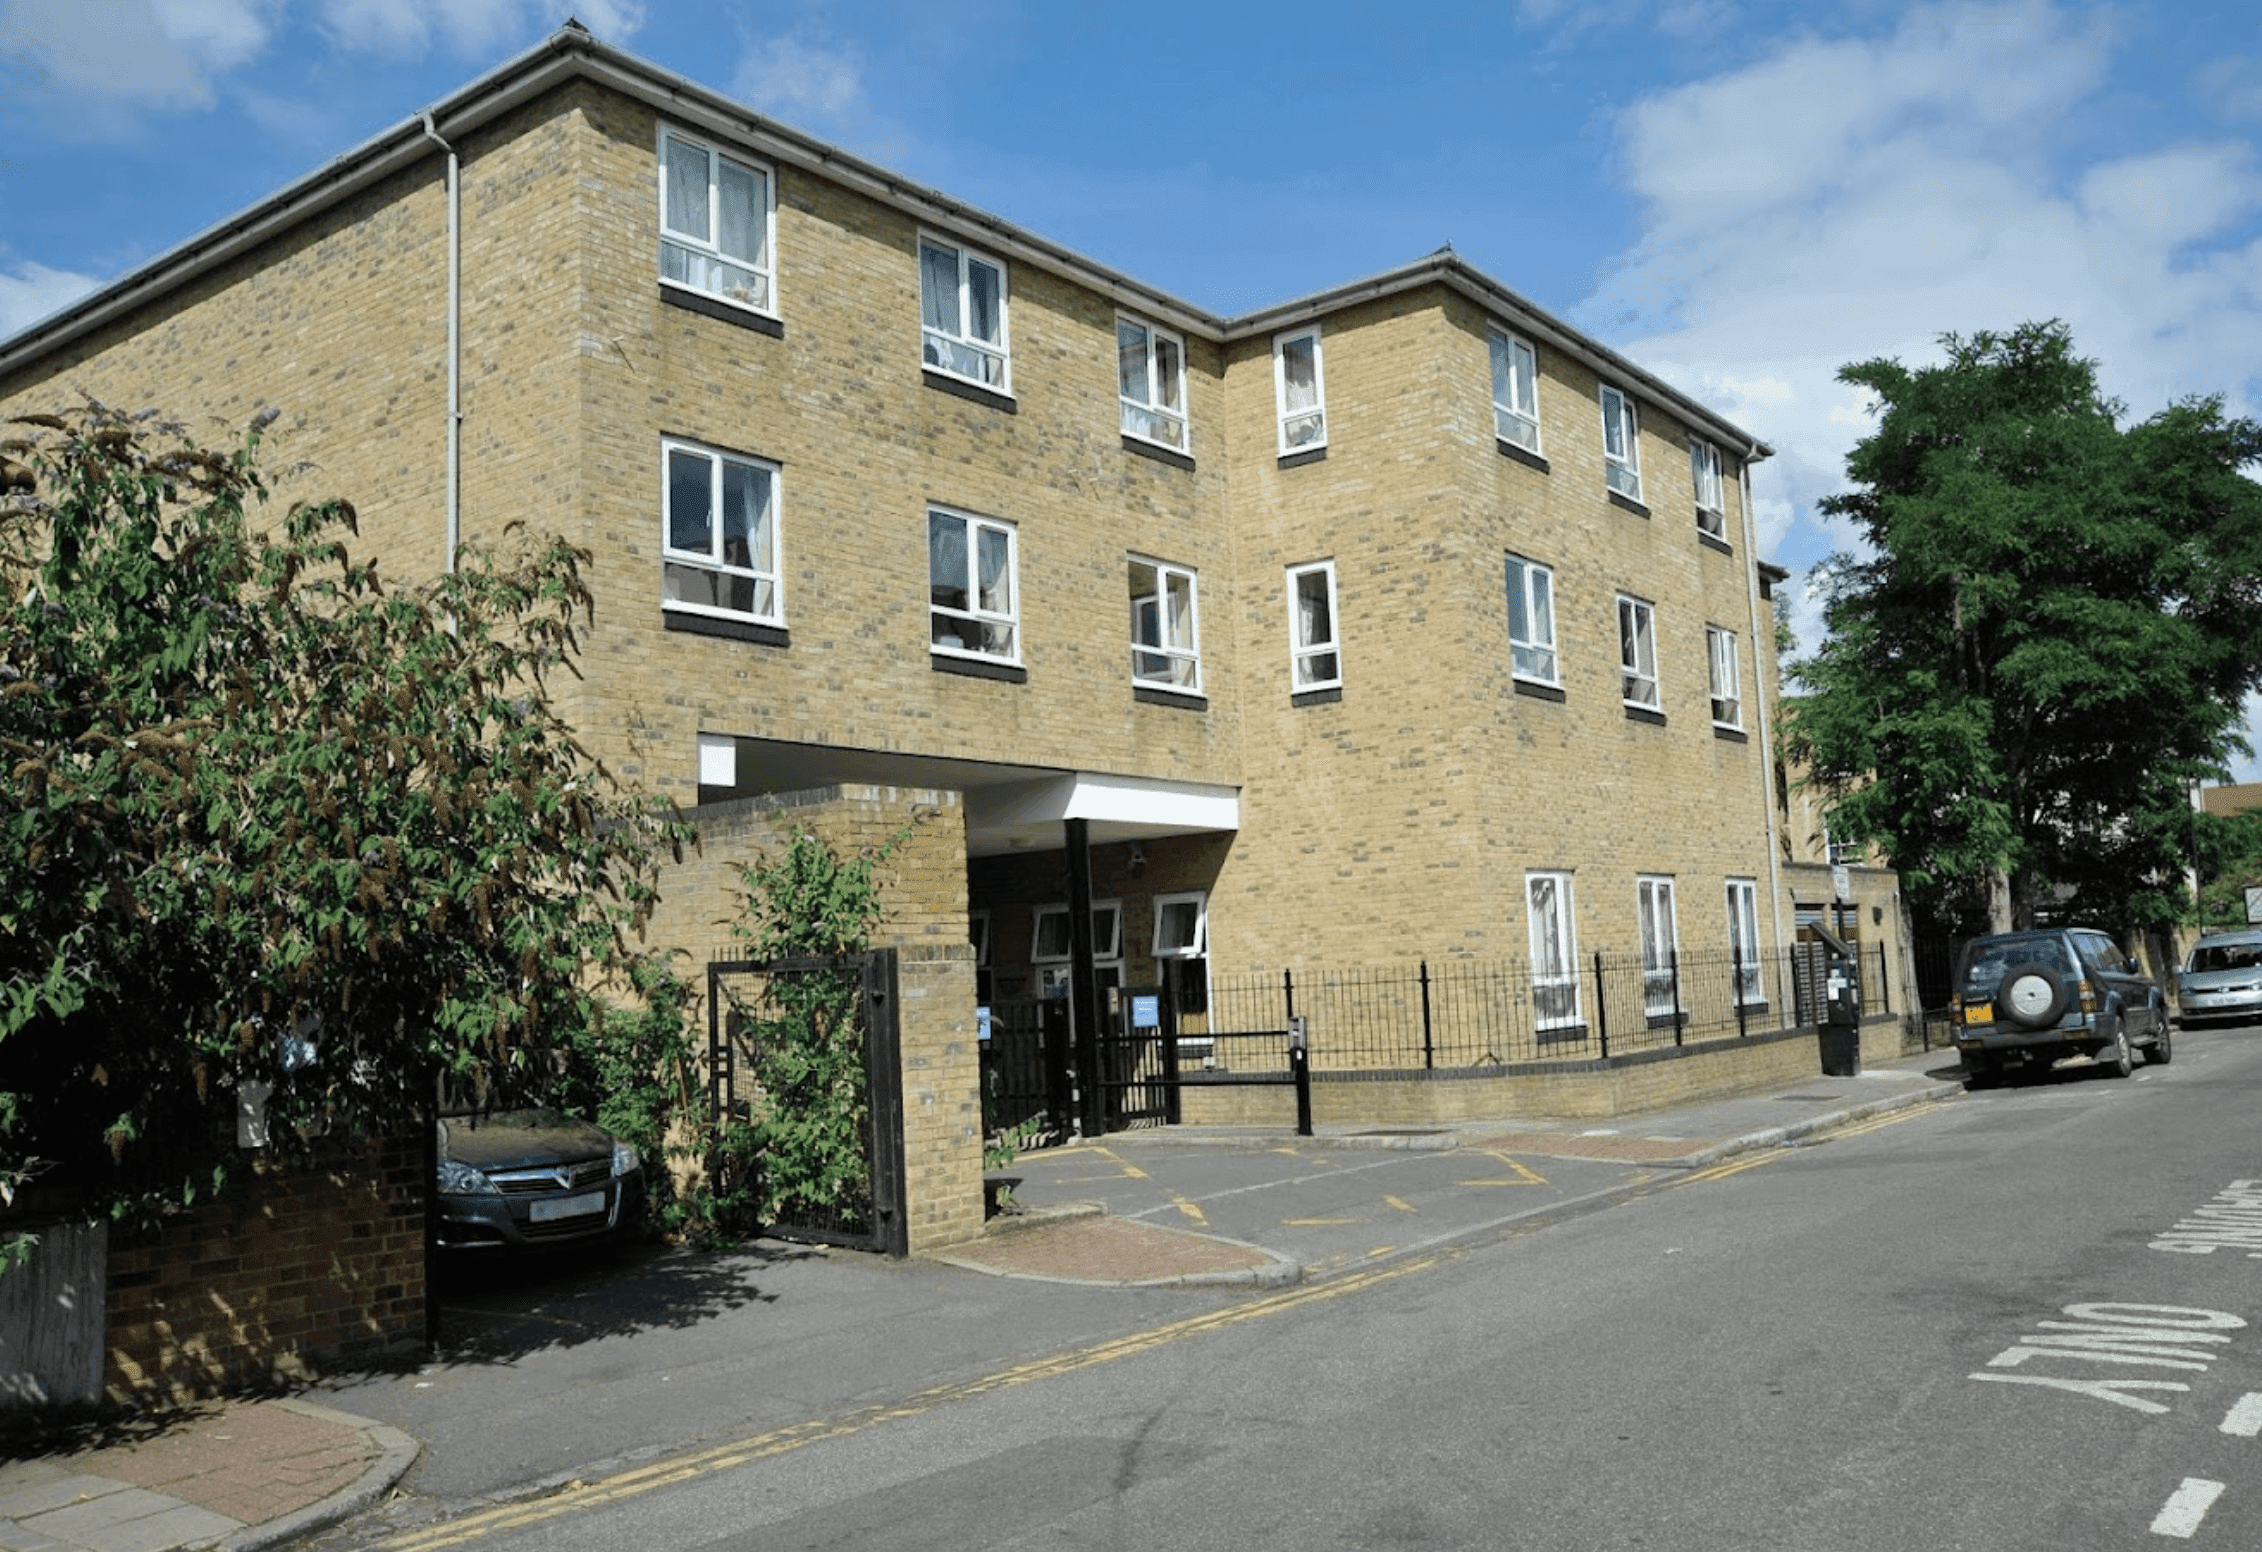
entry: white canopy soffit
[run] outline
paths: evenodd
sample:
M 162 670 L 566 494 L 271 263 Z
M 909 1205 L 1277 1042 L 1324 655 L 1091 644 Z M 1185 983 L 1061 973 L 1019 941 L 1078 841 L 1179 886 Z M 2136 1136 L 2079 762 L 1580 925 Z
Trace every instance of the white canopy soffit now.
M 1228 786 L 806 744 L 702 734 L 699 741 L 699 775 L 703 798 L 746 797 L 819 788 L 845 782 L 897 787 L 953 789 L 964 793 L 968 856 L 1060 849 L 1066 820 L 1087 820 L 1091 844 L 1097 845 L 1239 829 L 1239 789 Z

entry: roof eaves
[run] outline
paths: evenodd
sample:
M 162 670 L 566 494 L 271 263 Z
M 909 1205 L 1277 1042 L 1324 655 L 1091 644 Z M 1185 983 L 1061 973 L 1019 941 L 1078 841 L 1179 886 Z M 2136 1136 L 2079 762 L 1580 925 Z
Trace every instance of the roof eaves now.
M 1442 248 L 1409 264 L 1227 320 L 1224 338 L 1230 342 L 1293 327 L 1352 306 L 1436 284 L 1453 288 L 1508 325 L 1542 340 L 1602 376 L 1629 387 L 1734 448 L 1749 463 L 1772 456 L 1772 448 L 1690 396 L 1552 316 L 1526 298 L 1470 265 L 1449 248 Z

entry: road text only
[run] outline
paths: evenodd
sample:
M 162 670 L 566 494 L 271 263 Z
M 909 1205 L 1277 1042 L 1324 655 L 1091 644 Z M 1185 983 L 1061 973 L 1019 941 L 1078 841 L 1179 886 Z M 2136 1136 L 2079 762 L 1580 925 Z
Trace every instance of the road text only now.
M 2245 1251 L 2252 1258 L 2262 1259 L 2262 1180 L 2241 1179 L 2230 1182 L 2225 1189 L 2150 1243 L 2150 1248 L 2162 1252 L 2205 1255 L 2224 1247 Z
M 2169 1406 L 2143 1392 L 2189 1392 L 2189 1384 L 2172 1380 L 2101 1375 L 2086 1365 L 2114 1365 L 2205 1372 L 2231 1338 L 2229 1332 L 2246 1327 L 2246 1320 L 2225 1312 L 2174 1306 L 2125 1303 L 2085 1303 L 2065 1306 L 2062 1311 L 2071 1320 L 2039 1320 L 2036 1330 L 1988 1361 L 1988 1370 L 1968 1376 L 1974 1380 L 2049 1388 L 2086 1396 L 2146 1413 L 2163 1413 Z M 2001 1373 L 2036 1362 L 2080 1366 L 2073 1374 L 2035 1372 Z

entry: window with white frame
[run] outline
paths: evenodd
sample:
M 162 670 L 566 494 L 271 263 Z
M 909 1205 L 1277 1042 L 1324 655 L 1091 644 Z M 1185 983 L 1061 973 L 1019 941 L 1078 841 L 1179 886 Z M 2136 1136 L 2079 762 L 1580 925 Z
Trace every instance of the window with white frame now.
M 776 465 L 663 438 L 663 603 L 665 608 L 777 625 L 784 623 L 777 532 L 778 472 Z
M 1182 453 L 1188 450 L 1184 345 L 1180 337 L 1132 317 L 1118 315 L 1117 326 L 1122 433 L 1159 444 Z
M 1513 676 L 1550 685 L 1559 684 L 1552 596 L 1552 572 L 1547 567 L 1510 554 L 1506 559 L 1506 587 Z
M 1018 662 L 1017 587 L 1014 528 L 1006 523 L 939 508 L 928 509 L 931 651 L 946 654 L 968 654 Z
M 1656 653 L 1653 605 L 1624 595 L 1618 595 L 1617 604 L 1622 666 L 1622 694 L 1626 704 L 1652 710 L 1661 710 L 1661 702 Z
M 660 279 L 767 313 L 775 312 L 773 259 L 774 222 L 773 181 L 767 168 L 732 157 L 668 128 L 661 133 Z
M 1033 925 L 1031 963 L 1038 964 L 1066 962 L 1072 955 L 1069 907 L 1061 903 L 1036 907 Z M 1116 900 L 1093 901 L 1091 911 L 1094 964 L 1113 963 L 1121 959 L 1121 919 L 1120 902 Z
M 1325 446 L 1326 432 L 1320 329 L 1316 326 L 1275 336 L 1273 342 L 1279 433 L 1279 453 L 1284 456 Z
M 1700 439 L 1692 439 L 1690 450 L 1693 489 L 1698 525 L 1703 532 L 1719 537 L 1726 534 L 1720 459 L 1714 445 Z
M 1677 926 L 1674 901 L 1674 881 L 1668 877 L 1645 876 L 1637 878 L 1637 905 L 1645 1013 L 1651 1017 L 1670 1016 L 1676 1009 Z
M 1580 1001 L 1571 874 L 1564 872 L 1535 872 L 1527 874 L 1529 938 L 1535 1018 L 1538 1030 L 1558 1029 L 1579 1023 Z
M 1153 954 L 1155 958 L 1192 958 L 1206 955 L 1206 892 L 1192 891 L 1156 895 L 1154 903 Z
M 1206 920 L 1206 892 L 1199 891 L 1158 894 L 1155 899 L 1151 954 L 1158 961 L 1176 962 L 1168 977 L 1175 1000 L 1175 1011 L 1183 1018 L 1206 1014 L 1208 1007 Z M 1180 1039 L 1181 1054 L 1209 1056 L 1213 1050 L 1210 1040 L 1199 1036 Z
M 1739 662 L 1736 636 L 1733 632 L 1716 626 L 1707 626 L 1709 694 L 1712 720 L 1715 725 L 1732 729 L 1741 727 Z
M 1756 880 L 1731 879 L 1726 882 L 1728 925 L 1732 968 L 1738 1003 L 1748 1006 L 1763 1001 L 1756 905 Z
M 992 912 L 986 908 L 971 910 L 968 918 L 970 942 L 974 950 L 974 961 L 977 986 L 977 1004 L 985 1008 L 991 1003 L 993 995 L 993 979 L 990 961 L 992 934 Z
M 1293 693 L 1341 686 L 1341 660 L 1337 631 L 1335 571 L 1332 560 L 1288 568 L 1287 579 Z
M 1133 677 L 1137 684 L 1194 694 L 1201 693 L 1196 573 L 1190 569 L 1135 556 L 1129 559 L 1128 574 L 1132 638 Z
M 1536 453 L 1540 452 L 1540 429 L 1538 415 L 1536 353 L 1526 341 L 1496 329 L 1489 333 L 1497 439 Z
M 929 367 L 1003 393 L 1010 391 L 1006 272 L 1002 262 L 936 238 L 923 236 L 919 243 L 922 298 L 923 363 Z
M 1638 417 L 1635 403 L 1619 390 L 1603 384 L 1599 390 L 1607 484 L 1609 489 L 1637 502 L 1641 500 Z

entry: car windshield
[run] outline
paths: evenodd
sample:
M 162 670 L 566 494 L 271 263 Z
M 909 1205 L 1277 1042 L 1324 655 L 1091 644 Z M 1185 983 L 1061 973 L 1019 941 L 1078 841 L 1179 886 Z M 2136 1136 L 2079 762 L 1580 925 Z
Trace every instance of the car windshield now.
M 2262 965 L 2262 942 L 2232 942 L 2212 944 L 2202 943 L 2194 948 L 2187 970 L 2194 972 L 2204 972 L 2249 969 Z
M 2073 973 L 2074 969 L 2061 938 L 2045 937 L 1992 942 L 1974 946 L 1962 977 L 1961 994 L 1967 998 L 1992 998 L 2007 971 L 2014 966 L 2043 965 L 2062 973 Z

